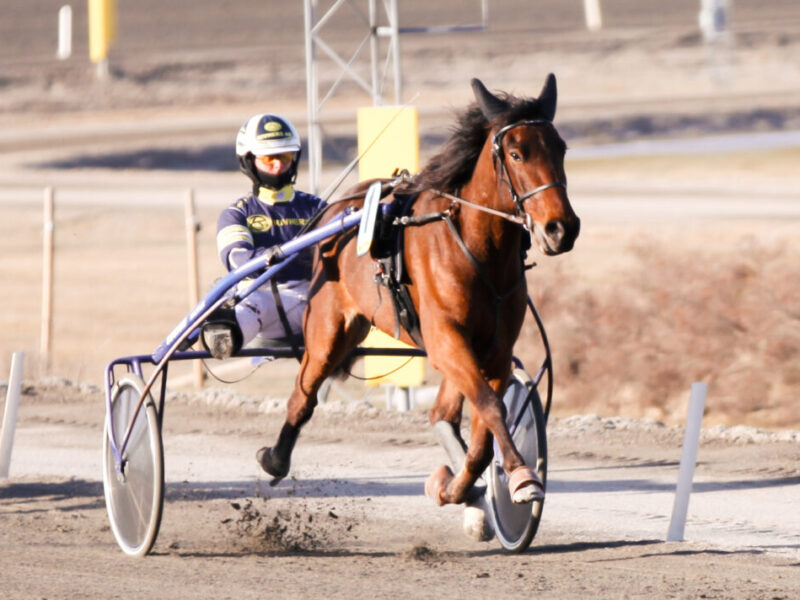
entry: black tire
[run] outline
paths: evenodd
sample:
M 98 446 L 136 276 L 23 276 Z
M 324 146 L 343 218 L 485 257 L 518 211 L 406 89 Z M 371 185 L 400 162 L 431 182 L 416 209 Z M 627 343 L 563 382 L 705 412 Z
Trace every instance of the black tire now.
M 123 473 L 118 475 L 109 437 L 109 428 L 113 427 L 117 443 L 121 444 L 124 435 L 145 385 L 141 378 L 128 373 L 118 381 L 112 390 L 112 412 L 107 416 L 104 430 L 103 453 L 103 476 L 105 500 L 112 531 L 121 549 L 127 554 L 133 556 L 143 556 L 149 553 L 158 535 L 163 507 L 164 489 L 164 462 L 159 415 L 149 393 L 137 416 L 131 435 L 123 456 Z
M 502 467 L 502 458 L 495 444 L 495 455 L 484 476 L 487 483 L 486 499 L 492 518 L 497 538 L 506 550 L 516 553 L 524 552 L 529 546 L 537 532 L 544 504 L 544 498 L 525 504 L 512 504 L 508 487 L 508 477 Z M 546 487 L 547 462 L 546 425 L 540 398 L 528 374 L 518 370 L 514 372 L 503 399 L 507 412 L 506 423 L 510 430 L 518 419 L 517 429 L 512 433 L 512 439 L 527 465 L 534 466 L 537 473 Z M 530 401 L 525 405 L 525 399 L 531 394 Z

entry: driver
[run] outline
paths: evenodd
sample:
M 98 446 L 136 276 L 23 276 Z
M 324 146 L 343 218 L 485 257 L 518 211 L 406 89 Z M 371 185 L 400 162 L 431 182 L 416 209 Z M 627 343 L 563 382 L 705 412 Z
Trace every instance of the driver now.
M 240 198 L 222 212 L 218 220 L 216 241 L 220 258 L 228 271 L 233 271 L 255 257 L 267 254 L 277 258 L 277 246 L 294 238 L 306 224 L 326 204 L 319 197 L 294 189 L 301 149 L 301 140 L 294 126 L 286 118 L 265 113 L 252 116 L 243 124 L 236 137 L 236 151 L 241 171 L 252 180 L 252 192 Z M 221 359 L 229 357 L 258 336 L 270 339 L 296 336 L 302 333 L 302 318 L 307 301 L 311 268 L 311 253 L 304 253 L 276 274 L 268 285 L 261 287 L 234 307 L 223 305 L 209 317 L 202 329 L 202 343 L 214 358 Z M 243 288 L 251 284 L 249 279 L 238 284 Z

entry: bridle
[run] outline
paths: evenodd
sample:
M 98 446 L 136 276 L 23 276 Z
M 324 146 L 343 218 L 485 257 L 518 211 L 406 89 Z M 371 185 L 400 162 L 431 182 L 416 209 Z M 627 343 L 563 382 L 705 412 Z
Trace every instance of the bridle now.
M 509 131 L 518 127 L 544 124 L 552 126 L 552 121 L 544 119 L 529 119 L 515 122 L 503 127 L 496 132 L 492 139 L 492 153 L 493 163 L 498 176 L 498 191 L 503 183 L 507 186 L 515 206 L 515 216 L 525 221 L 523 226 L 532 233 L 533 225 L 530 215 L 524 210 L 524 202 L 530 198 L 548 189 L 559 187 L 566 190 L 566 183 L 557 181 L 541 185 L 520 195 L 516 191 L 509 175 L 505 160 L 505 154 L 502 144 L 504 137 Z
M 498 193 L 503 185 L 507 186 L 515 206 L 515 213 L 511 213 L 490 208 L 467 200 L 455 195 L 436 189 L 431 190 L 434 194 L 452 200 L 451 208 L 444 212 L 449 213 L 455 204 L 463 204 L 484 212 L 504 219 L 521 226 L 532 234 L 534 226 L 531 216 L 524 210 L 524 202 L 534 196 L 549 189 L 559 187 L 566 190 L 566 182 L 550 182 L 539 186 L 519 196 L 511 181 L 505 162 L 505 155 L 502 145 L 503 138 L 512 129 L 523 126 L 546 124 L 552 126 L 552 122 L 545 119 L 530 119 L 515 122 L 503 127 L 495 133 L 492 139 L 492 156 L 494 167 L 498 177 Z

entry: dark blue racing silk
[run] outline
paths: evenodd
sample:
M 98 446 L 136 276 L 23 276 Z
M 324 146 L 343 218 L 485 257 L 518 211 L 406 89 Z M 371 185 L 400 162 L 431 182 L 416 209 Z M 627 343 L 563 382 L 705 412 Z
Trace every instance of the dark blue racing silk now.
M 289 185 L 276 192 L 267 188 L 261 188 L 258 196 L 250 194 L 241 198 L 222 212 L 218 220 L 217 233 L 217 249 L 222 262 L 229 271 L 235 269 L 273 246 L 284 243 L 294 238 L 308 221 L 326 204 L 316 196 L 295 190 Z M 279 282 L 310 279 L 312 254 L 307 250 L 274 277 Z

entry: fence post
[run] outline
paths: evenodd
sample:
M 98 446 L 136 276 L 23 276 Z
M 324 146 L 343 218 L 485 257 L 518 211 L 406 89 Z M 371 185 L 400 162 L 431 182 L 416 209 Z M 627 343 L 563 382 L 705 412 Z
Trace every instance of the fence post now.
M 185 201 L 185 222 L 187 245 L 188 271 L 188 289 L 189 309 L 192 310 L 199 302 L 200 295 L 197 238 L 197 233 L 201 227 L 196 215 L 194 196 L 194 192 L 191 188 L 187 190 Z M 202 361 L 192 361 L 194 388 L 203 388 L 204 376 Z
M 0 478 L 8 478 L 12 450 L 15 431 L 23 371 L 24 359 L 25 355 L 21 352 L 15 352 L 12 356 L 11 368 L 8 385 L 4 415 L 0 437 Z
M 602 28 L 602 20 L 600 0 L 584 0 L 584 4 L 585 20 L 587 28 L 591 31 L 596 31 Z
M 41 361 L 44 369 L 47 370 L 49 366 L 52 341 L 51 337 L 52 325 L 54 279 L 53 275 L 54 267 L 54 191 L 52 187 L 46 187 L 44 191 L 43 234 L 42 301 L 40 348 Z
M 706 391 L 707 387 L 705 383 L 697 382 L 692 383 L 681 458 L 672 515 L 667 536 L 667 541 L 683 541 L 685 526 L 688 510 L 689 497 L 692 490 L 693 478 L 697 457 L 702 420 L 705 404 Z

